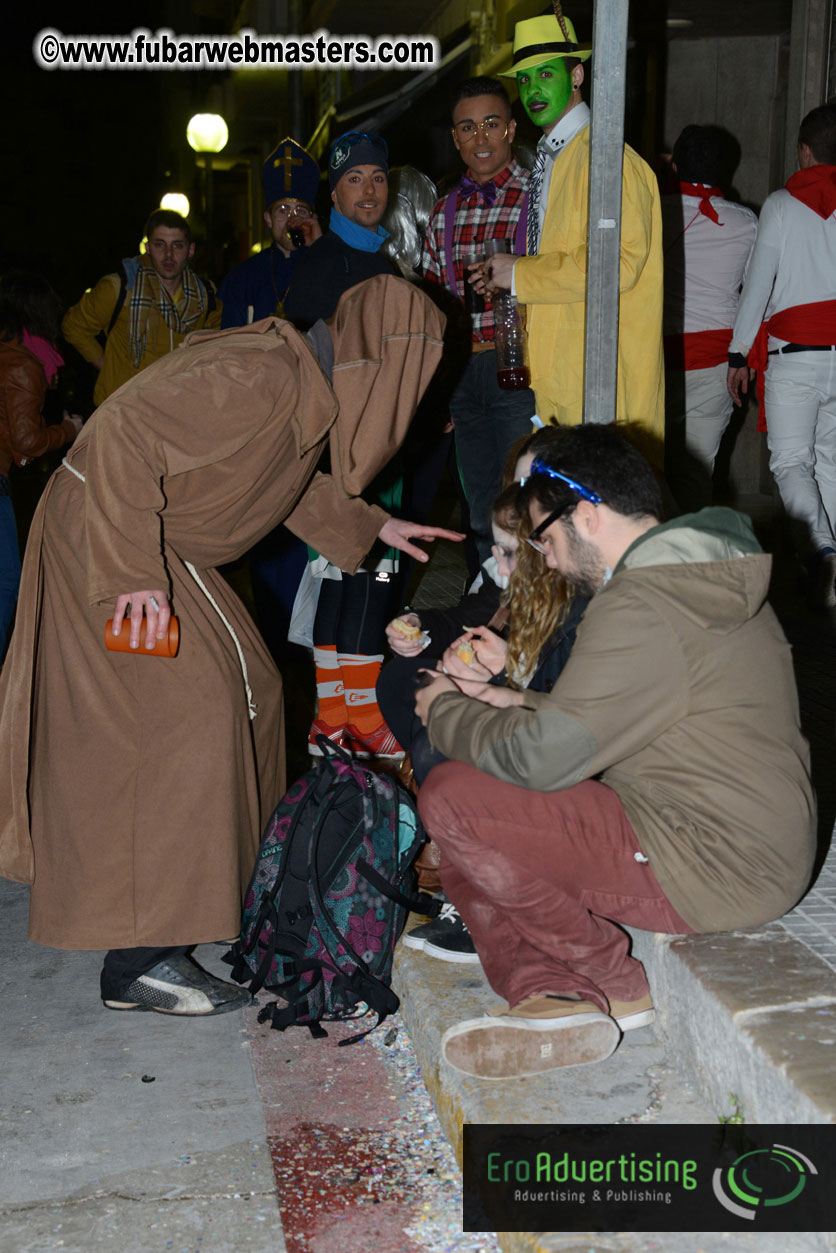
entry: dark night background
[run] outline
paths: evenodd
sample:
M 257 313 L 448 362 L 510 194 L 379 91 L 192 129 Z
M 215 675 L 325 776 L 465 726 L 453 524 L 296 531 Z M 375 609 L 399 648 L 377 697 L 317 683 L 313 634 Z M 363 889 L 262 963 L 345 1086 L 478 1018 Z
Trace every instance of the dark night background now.
M 22 5 L 7 21 L 0 51 L 0 94 L 4 123 L 0 137 L 0 162 L 3 172 L 0 194 L 0 267 L 19 266 L 36 269 L 48 276 L 67 305 L 104 273 L 117 268 L 121 257 L 135 253 L 145 220 L 166 188 L 165 171 L 176 167 L 185 145 L 185 123 L 217 75 L 208 72 L 41 70 L 32 57 L 32 39 L 39 30 L 52 26 L 67 34 L 129 33 L 139 25 L 155 30 L 169 23 L 186 34 L 222 29 L 222 25 L 191 15 L 182 26 L 170 22 L 172 5 L 87 3 L 81 6 L 38 3 Z M 197 104 L 188 109 L 192 92 Z

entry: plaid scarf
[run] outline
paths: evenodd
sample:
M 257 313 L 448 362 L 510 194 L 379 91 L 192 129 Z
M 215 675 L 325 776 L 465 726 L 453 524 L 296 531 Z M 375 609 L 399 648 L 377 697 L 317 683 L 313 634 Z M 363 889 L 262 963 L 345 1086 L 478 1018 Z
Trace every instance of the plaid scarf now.
M 205 286 L 188 266 L 183 270 L 182 281 L 184 299 L 181 311 L 161 283 L 147 255 L 142 255 L 131 296 L 129 312 L 129 349 L 132 354 L 134 366 L 138 369 L 146 346 L 148 322 L 152 307 L 156 309 L 172 333 L 183 335 L 196 326 L 207 312 L 208 300 Z

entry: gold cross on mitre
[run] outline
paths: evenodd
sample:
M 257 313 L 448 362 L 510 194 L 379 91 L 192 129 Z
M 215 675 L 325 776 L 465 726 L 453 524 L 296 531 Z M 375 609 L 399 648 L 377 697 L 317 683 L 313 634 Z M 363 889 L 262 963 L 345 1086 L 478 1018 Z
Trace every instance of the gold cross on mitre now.
M 293 149 L 289 146 L 285 146 L 284 151 L 282 156 L 275 156 L 273 162 L 273 168 L 283 167 L 284 179 L 284 188 L 285 192 L 290 192 L 292 185 L 292 167 L 304 165 L 302 159 L 293 157 Z

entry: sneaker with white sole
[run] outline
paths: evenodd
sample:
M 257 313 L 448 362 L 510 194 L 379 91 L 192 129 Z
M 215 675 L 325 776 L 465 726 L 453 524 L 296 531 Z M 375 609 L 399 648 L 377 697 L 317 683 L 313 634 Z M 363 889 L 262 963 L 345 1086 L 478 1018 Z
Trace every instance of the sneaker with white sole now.
M 481 964 L 468 928 L 455 906 L 448 902 L 443 905 L 439 917 L 428 923 L 418 926 L 403 936 L 403 944 L 407 947 L 422 951 L 428 955 L 447 962 L 463 964 Z
M 225 982 L 213 976 L 184 954 L 175 954 L 159 963 L 133 981 L 116 997 L 102 999 L 108 1009 L 131 1011 L 148 1011 L 180 1016 L 205 1016 L 222 1014 L 236 1010 L 252 1003 L 253 998 L 248 990 Z
M 650 993 L 634 1002 L 627 1002 L 611 1000 L 609 1004 L 611 1017 L 617 1022 L 620 1029 L 624 1032 L 650 1025 L 655 1021 L 656 1013 Z
M 539 1075 L 549 1071 L 603 1061 L 615 1051 L 621 1038 L 621 1031 L 613 1019 L 590 1002 L 542 996 L 530 998 L 505 1014 L 467 1020 L 448 1029 L 442 1037 L 442 1057 L 453 1069 L 473 1077 L 495 1080 Z

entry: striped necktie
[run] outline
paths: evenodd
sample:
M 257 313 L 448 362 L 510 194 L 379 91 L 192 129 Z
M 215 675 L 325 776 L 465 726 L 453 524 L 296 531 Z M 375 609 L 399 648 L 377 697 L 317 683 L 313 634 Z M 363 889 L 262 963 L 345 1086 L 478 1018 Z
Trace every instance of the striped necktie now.
M 529 257 L 537 254 L 539 240 L 539 204 L 546 159 L 545 147 L 541 146 L 538 150 L 529 185 L 529 195 L 527 225 L 527 250 Z

